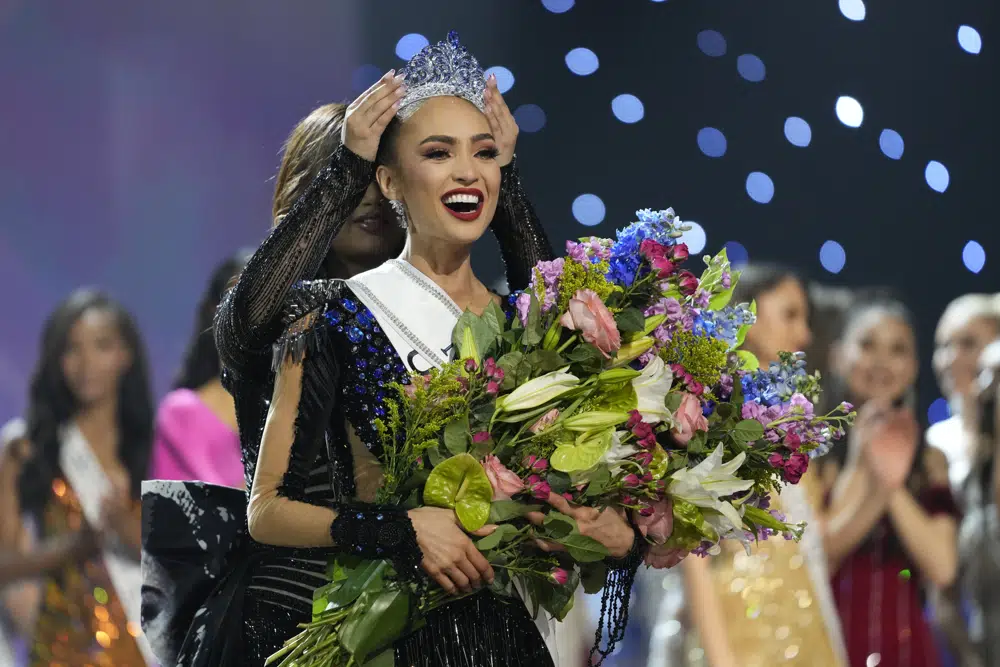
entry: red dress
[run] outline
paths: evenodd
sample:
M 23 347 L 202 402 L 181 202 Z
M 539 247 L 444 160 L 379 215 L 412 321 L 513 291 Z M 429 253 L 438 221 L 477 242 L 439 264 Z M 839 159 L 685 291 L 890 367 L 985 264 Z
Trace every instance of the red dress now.
M 923 608 L 922 594 L 923 582 L 896 535 L 889 518 L 884 516 L 863 544 L 844 561 L 832 580 L 833 591 L 838 607 L 851 667 L 940 667 L 939 653 Z M 917 498 L 924 510 L 932 515 L 949 514 L 957 517 L 959 512 L 948 487 L 932 487 Z

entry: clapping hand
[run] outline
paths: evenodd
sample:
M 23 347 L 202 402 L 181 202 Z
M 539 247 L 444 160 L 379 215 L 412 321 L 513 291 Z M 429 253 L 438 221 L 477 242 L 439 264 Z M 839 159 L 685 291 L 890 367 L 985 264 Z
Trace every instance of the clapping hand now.
M 886 409 L 873 406 L 864 412 L 858 426 L 862 450 L 862 460 L 879 484 L 888 491 L 894 491 L 903 487 L 912 468 L 919 438 L 919 426 L 911 410 L 905 408 L 897 409 Z

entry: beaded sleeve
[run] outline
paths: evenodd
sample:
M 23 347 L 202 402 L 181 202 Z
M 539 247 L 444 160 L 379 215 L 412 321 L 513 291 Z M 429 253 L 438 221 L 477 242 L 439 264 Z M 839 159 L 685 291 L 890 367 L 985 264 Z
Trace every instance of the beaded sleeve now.
M 332 335 L 331 317 L 340 281 L 311 281 L 291 290 L 283 320 L 292 323 L 274 347 L 272 365 L 276 371 L 288 362 L 302 365 L 301 391 L 293 429 L 294 433 L 287 468 L 277 489 L 277 496 L 304 502 L 312 501 L 307 485 L 317 461 L 322 459 L 320 447 L 330 441 L 328 430 L 339 391 L 340 375 L 336 351 L 338 341 Z M 417 575 L 422 557 L 410 519 L 403 507 L 347 501 L 334 493 L 326 497 L 333 499 L 330 505 L 338 513 L 327 530 L 337 549 L 365 558 L 391 560 L 400 575 L 410 577 Z M 326 458 L 329 465 L 333 463 L 333 455 L 328 451 Z M 331 471 L 330 480 L 333 485 L 336 476 Z
M 512 291 L 525 289 L 530 281 L 533 268 L 538 261 L 554 259 L 553 250 L 533 207 L 523 191 L 515 159 L 508 165 L 501 168 L 501 194 L 499 203 L 491 228 L 498 242 L 505 267 L 509 286 Z
M 646 540 L 633 523 L 634 537 L 633 547 L 624 558 L 607 558 L 607 573 L 604 587 L 602 591 L 600 616 L 595 634 L 595 643 L 590 654 L 590 666 L 599 667 L 607 657 L 613 653 L 618 643 L 624 639 L 628 619 L 631 593 L 639 566 L 643 561 L 647 548 Z M 600 646 L 606 640 L 606 647 Z
M 223 365 L 239 375 L 248 370 L 254 359 L 265 356 L 280 332 L 281 320 L 280 316 L 290 289 L 298 281 L 315 277 L 328 251 L 332 241 L 361 200 L 373 177 L 374 165 L 341 145 L 334 153 L 329 164 L 320 172 L 284 218 L 272 231 L 246 265 L 236 285 L 224 298 L 217 312 L 215 324 L 215 337 Z

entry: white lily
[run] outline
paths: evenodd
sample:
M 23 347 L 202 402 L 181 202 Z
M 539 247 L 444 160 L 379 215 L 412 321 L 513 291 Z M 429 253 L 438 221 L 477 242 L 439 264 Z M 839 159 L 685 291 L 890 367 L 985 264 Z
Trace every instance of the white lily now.
M 600 462 L 608 467 L 612 475 L 616 475 L 620 471 L 623 462 L 635 454 L 639 452 L 639 448 L 633 445 L 622 444 L 622 437 L 628 432 L 620 431 L 616 431 L 612 436 L 611 445 Z
M 734 474 L 745 461 L 746 455 L 742 452 L 723 464 L 723 447 L 721 443 L 706 459 L 693 468 L 679 470 L 672 475 L 668 490 L 671 495 L 699 507 L 717 512 L 719 516 L 709 518 L 712 512 L 706 513 L 706 518 L 721 536 L 733 536 L 734 531 L 742 533 L 743 524 L 741 514 L 732 503 L 721 499 L 739 492 L 749 490 L 754 484 L 749 480 L 741 480 Z
M 671 422 L 672 415 L 665 405 L 665 399 L 672 385 L 672 373 L 659 356 L 654 356 L 642 371 L 640 375 L 632 380 L 632 385 L 638 399 L 637 409 L 645 423 Z
M 513 412 L 535 408 L 545 404 L 557 397 L 579 385 L 579 378 L 564 371 L 554 371 L 533 379 L 518 387 L 511 393 L 499 400 L 496 407 L 498 411 Z

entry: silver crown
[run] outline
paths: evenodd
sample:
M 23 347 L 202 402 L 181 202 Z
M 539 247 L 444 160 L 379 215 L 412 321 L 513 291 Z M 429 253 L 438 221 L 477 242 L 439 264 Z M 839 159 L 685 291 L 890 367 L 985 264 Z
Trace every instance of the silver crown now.
M 406 91 L 397 114 L 400 120 L 406 120 L 417 110 L 423 101 L 435 96 L 452 96 L 467 100 L 481 111 L 485 110 L 484 95 L 486 84 L 485 75 L 476 58 L 460 43 L 456 31 L 450 31 L 446 40 L 426 46 L 407 63 L 403 70 Z

